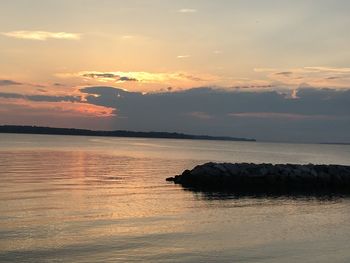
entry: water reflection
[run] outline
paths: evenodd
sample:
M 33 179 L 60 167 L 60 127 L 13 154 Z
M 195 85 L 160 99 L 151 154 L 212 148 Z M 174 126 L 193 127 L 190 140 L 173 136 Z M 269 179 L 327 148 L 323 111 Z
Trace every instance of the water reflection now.
M 248 198 L 249 199 L 280 200 L 293 200 L 305 202 L 305 201 L 312 202 L 316 201 L 319 202 L 335 202 L 341 201 L 346 199 L 350 199 L 350 194 L 325 193 L 316 192 L 314 193 L 295 193 L 285 194 L 287 193 L 281 194 L 266 194 L 262 193 L 260 194 L 243 192 L 245 193 L 238 193 L 227 191 L 203 191 L 190 188 L 183 187 L 182 190 L 193 193 L 194 197 L 198 200 L 205 200 L 209 201 L 214 200 L 231 200 L 244 199 Z
M 328 198 L 324 200 L 316 198 L 263 197 L 235 196 L 230 194 L 184 191 L 180 186 L 165 182 L 165 178 L 172 176 L 205 161 L 216 158 L 235 161 L 254 153 L 249 160 L 255 162 L 268 158 L 260 145 L 231 144 L 225 145 L 220 143 L 216 148 L 214 141 L 201 146 L 201 142 L 161 141 L 157 140 L 145 141 L 116 140 L 105 138 L 103 143 L 83 137 L 68 138 L 59 136 L 41 138 L 22 135 L 20 142 L 13 146 L 10 139 L 0 140 L 0 262 L 129 262 L 133 261 L 150 262 L 279 262 L 316 260 L 320 262 L 346 262 L 349 257 L 350 227 L 350 201 L 346 198 Z M 322 154 L 336 161 L 338 155 L 345 160 L 348 156 L 345 151 L 338 152 L 333 149 Z M 248 147 L 242 157 L 233 156 L 241 147 Z M 274 145 L 265 152 L 283 151 L 283 147 Z M 210 147 L 213 151 L 198 154 L 203 148 Z M 289 152 L 290 159 L 299 159 L 298 155 Z M 321 158 L 317 155 L 304 153 L 311 158 Z

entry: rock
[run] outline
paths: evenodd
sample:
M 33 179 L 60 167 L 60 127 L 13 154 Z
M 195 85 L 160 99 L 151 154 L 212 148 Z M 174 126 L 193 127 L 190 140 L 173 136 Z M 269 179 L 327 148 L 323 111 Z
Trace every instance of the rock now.
M 190 175 L 191 173 L 191 171 L 190 170 L 186 170 L 181 174 L 184 176 Z
M 194 190 L 202 190 L 229 191 L 242 194 L 291 194 L 295 193 L 316 194 L 329 193 L 350 194 L 350 166 L 336 165 L 317 165 L 309 164 L 305 165 L 289 164 L 275 164 L 231 163 L 215 163 L 211 162 L 205 164 L 196 166 L 191 170 L 185 170 L 181 175 L 167 178 L 166 180 Z
M 223 173 L 226 173 L 227 171 L 227 169 L 224 164 L 217 164 L 213 166 L 213 167 Z

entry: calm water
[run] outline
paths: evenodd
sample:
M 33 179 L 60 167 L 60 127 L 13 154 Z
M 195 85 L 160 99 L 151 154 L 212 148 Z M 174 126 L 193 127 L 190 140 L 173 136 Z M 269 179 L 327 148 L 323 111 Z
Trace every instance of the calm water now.
M 165 178 L 179 173 L 183 170 L 208 161 L 295 163 L 325 163 L 350 164 L 350 146 L 324 145 L 309 145 L 175 140 L 112 138 L 0 134 L 0 262 L 235 262 L 350 262 L 350 200 L 341 198 L 331 199 L 250 198 L 236 199 L 230 196 L 222 197 L 184 191 L 181 187 L 165 182 Z

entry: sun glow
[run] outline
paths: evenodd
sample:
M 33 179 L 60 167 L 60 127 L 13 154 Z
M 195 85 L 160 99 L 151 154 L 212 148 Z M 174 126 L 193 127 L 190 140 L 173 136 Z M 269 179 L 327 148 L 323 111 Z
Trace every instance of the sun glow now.
M 160 73 L 144 72 L 145 71 L 137 72 L 124 72 L 120 71 L 110 72 L 86 71 L 83 71 L 76 74 L 76 76 L 82 77 L 88 79 L 92 79 L 97 80 L 103 82 L 111 82 L 109 81 L 123 82 L 134 81 L 146 83 L 162 83 L 172 81 L 203 81 L 207 80 L 190 74 L 179 72 L 164 73 Z
M 35 40 L 44 41 L 50 39 L 58 39 L 75 40 L 79 40 L 81 36 L 79 35 L 81 34 L 62 32 L 56 32 L 36 31 L 13 31 L 9 32 L 5 32 L 1 33 L 3 35 L 9 37 L 21 39 Z

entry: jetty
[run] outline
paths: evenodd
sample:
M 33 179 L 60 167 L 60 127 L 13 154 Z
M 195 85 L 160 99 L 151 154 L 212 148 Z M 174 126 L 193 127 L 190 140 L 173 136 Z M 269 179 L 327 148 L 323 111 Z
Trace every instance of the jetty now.
M 318 194 L 350 194 L 350 166 L 340 165 L 291 164 L 275 164 L 265 163 L 261 164 L 247 163 L 218 163 L 210 162 L 195 167 L 191 170 L 186 170 L 180 175 L 168 178 L 166 180 L 181 185 L 185 188 L 196 191 L 216 191 L 229 192 L 240 195 L 283 195 L 304 194 L 309 195 Z

